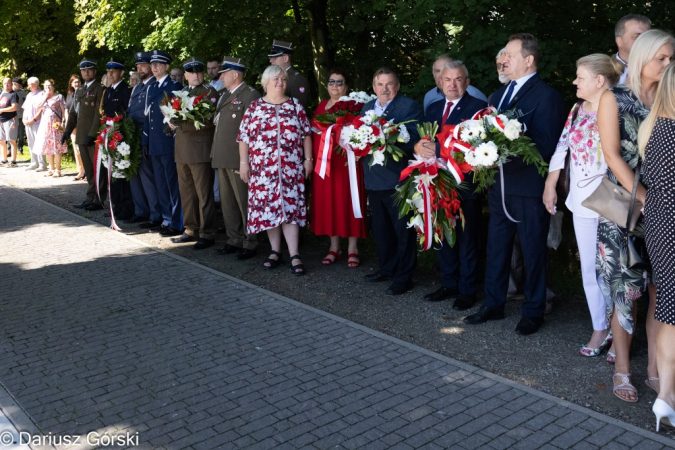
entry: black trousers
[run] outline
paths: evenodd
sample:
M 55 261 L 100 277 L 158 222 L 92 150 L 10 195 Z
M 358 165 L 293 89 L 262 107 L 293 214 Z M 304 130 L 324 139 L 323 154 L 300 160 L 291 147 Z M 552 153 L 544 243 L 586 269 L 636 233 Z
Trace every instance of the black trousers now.
M 110 202 L 112 203 L 113 209 L 116 219 L 124 219 L 132 217 L 134 214 L 135 208 L 132 197 L 130 184 L 128 180 L 124 179 L 119 179 L 112 182 L 110 188 Z
M 100 181 L 99 185 L 100 201 L 96 191 L 96 184 L 94 176 L 95 154 L 95 146 L 78 145 L 86 175 L 88 186 L 86 194 L 86 201 L 91 204 L 103 204 L 107 196 L 108 189 L 107 184 L 107 169 L 101 165 L 100 172 L 97 174 Z
M 392 190 L 375 191 L 369 190 L 368 194 L 372 215 L 372 222 L 374 238 L 376 246 L 380 271 L 384 275 L 391 276 L 394 282 L 403 283 L 411 282 L 416 264 L 417 255 L 416 246 L 416 233 L 414 228 L 407 228 L 407 218 L 399 218 L 398 208 L 394 203 L 394 195 L 396 191 Z

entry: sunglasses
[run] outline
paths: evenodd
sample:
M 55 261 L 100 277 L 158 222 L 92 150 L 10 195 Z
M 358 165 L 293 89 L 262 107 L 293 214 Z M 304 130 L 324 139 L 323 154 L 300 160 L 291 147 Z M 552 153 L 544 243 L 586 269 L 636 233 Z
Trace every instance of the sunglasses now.
M 346 81 L 342 80 L 338 80 L 330 79 L 328 81 L 328 86 L 337 86 L 339 87 L 344 85 Z

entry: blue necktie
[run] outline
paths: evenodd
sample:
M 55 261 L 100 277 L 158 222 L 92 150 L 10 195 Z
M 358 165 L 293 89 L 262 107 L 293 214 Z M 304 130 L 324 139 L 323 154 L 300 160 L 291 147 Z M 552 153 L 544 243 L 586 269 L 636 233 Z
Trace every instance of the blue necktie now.
M 509 108 L 511 97 L 513 94 L 514 89 L 516 85 L 516 81 L 511 81 L 505 95 L 504 96 L 501 101 L 498 109 L 501 111 L 503 110 L 507 110 Z

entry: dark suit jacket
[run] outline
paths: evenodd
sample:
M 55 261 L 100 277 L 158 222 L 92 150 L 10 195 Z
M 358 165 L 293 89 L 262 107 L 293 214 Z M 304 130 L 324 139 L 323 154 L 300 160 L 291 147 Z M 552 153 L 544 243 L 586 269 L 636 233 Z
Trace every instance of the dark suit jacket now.
M 82 86 L 75 91 L 73 105 L 70 110 L 66 129 L 68 136 L 77 127 L 75 144 L 80 145 L 86 145 L 88 136 L 95 137 L 98 133 L 100 125 L 100 108 L 101 100 L 104 88 L 96 79 L 88 87 Z
M 535 74 L 520 89 L 512 100 L 508 108 L 502 105 L 502 110 L 514 108 L 519 121 L 527 127 L 526 135 L 532 139 L 545 162 L 549 162 L 554 152 L 566 119 L 566 113 L 562 96 Z M 503 165 L 504 174 L 505 194 L 532 197 L 539 197 L 543 195 L 545 180 L 537 171 L 534 165 L 526 165 L 522 158 L 516 158 Z M 497 108 L 509 85 L 505 85 L 491 95 L 491 105 Z M 498 172 L 493 187 L 494 191 L 501 193 L 500 176 Z
M 148 145 L 150 155 L 174 155 L 174 135 L 165 135 L 163 121 L 164 117 L 160 109 L 161 104 L 164 99 L 165 94 L 170 98 L 174 96 L 173 92 L 178 91 L 182 89 L 182 85 L 174 81 L 168 76 L 163 81 L 161 86 L 157 86 L 157 81 L 153 82 L 148 89 L 146 100 L 146 107 L 148 110 L 144 124 L 143 134 L 141 142 L 142 145 Z
M 109 87 L 104 90 L 101 101 L 101 114 L 109 117 L 113 117 L 116 115 L 124 115 L 128 107 L 131 94 L 131 90 L 126 82 L 122 79 L 116 88 Z
M 471 118 L 474 114 L 487 106 L 486 102 L 471 96 L 466 93 L 458 102 L 447 119 L 444 125 L 455 125 Z M 442 119 L 446 103 L 444 99 L 429 104 L 423 121 L 432 123 L 435 122 L 439 123 L 439 132 L 441 131 L 441 127 L 440 123 Z M 473 180 L 473 171 L 465 175 L 464 190 L 459 191 L 462 199 L 471 199 L 480 198 L 481 194 L 475 193 L 477 187 Z M 437 157 L 440 157 L 441 146 L 440 142 L 436 142 L 436 151 Z
M 398 94 L 390 103 L 384 113 L 385 120 L 392 120 L 396 123 L 412 120 L 414 121 L 404 124 L 410 135 L 410 140 L 407 144 L 400 143 L 396 145 L 407 154 L 412 159 L 414 145 L 419 141 L 419 136 L 416 128 L 417 124 L 423 117 L 422 107 L 415 101 L 402 95 Z M 395 189 L 398 184 L 401 171 L 408 166 L 408 160 L 404 158 L 396 163 L 390 156 L 384 166 L 376 165 L 369 167 L 371 156 L 362 158 L 364 169 L 364 177 L 366 189 L 371 190 L 388 190 Z M 365 104 L 360 112 L 362 116 L 366 111 L 374 109 L 377 98 Z

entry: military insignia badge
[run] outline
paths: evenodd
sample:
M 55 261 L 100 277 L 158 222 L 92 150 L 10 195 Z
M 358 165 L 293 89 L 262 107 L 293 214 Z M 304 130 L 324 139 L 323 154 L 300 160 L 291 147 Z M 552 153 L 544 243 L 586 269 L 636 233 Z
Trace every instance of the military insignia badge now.
M 301 93 L 305 93 L 305 88 L 306 87 L 302 86 L 300 87 L 299 88 L 299 92 Z
M 241 105 L 242 103 L 241 101 L 236 98 L 232 101 L 233 106 L 234 105 Z

